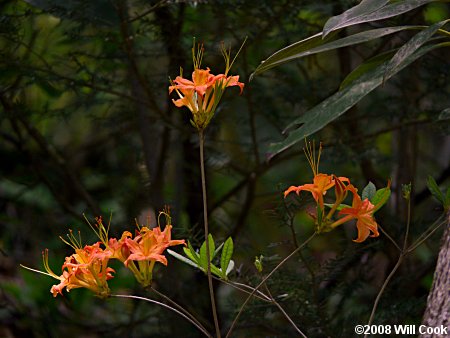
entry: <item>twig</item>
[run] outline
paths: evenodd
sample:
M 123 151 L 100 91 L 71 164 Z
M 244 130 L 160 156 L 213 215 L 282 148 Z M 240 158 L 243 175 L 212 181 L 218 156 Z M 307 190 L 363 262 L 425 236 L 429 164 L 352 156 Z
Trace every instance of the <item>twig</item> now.
M 305 334 L 301 331 L 290 317 L 283 308 L 273 297 L 266 283 L 264 283 L 264 286 L 272 301 L 282 313 L 285 317 L 295 329 L 302 337 L 307 338 Z
M 212 278 L 230 286 L 236 289 L 245 293 L 250 294 L 254 289 L 252 286 L 241 283 L 229 281 L 213 276 L 212 277 Z M 271 299 L 261 291 L 257 290 L 254 296 L 258 298 L 263 301 L 270 302 L 271 302 Z M 245 288 L 249 289 L 247 290 L 243 289 Z
M 228 338 L 229 337 L 245 307 L 250 300 L 251 298 L 254 294 L 280 267 L 300 250 L 305 246 L 314 238 L 317 233 L 315 231 L 311 236 L 285 258 L 260 282 L 250 294 L 244 302 L 241 307 L 238 313 L 234 319 L 230 327 L 226 336 L 226 338 Z
M 374 303 L 370 317 L 368 322 L 367 325 L 371 325 L 373 321 L 375 314 L 379 301 L 387 286 L 390 281 L 401 264 L 403 260 L 405 254 L 402 252 L 400 255 L 398 260 L 396 264 L 386 279 L 377 295 L 377 296 Z M 364 338 L 368 337 L 367 333 L 364 337 Z
M 217 338 L 221 337 L 215 301 L 214 290 L 212 281 L 210 252 L 209 243 L 208 213 L 207 202 L 206 183 L 206 179 L 204 163 L 204 135 L 203 130 L 199 130 L 200 163 L 203 203 L 204 225 L 204 233 L 206 250 L 207 264 L 207 274 L 211 305 L 214 322 L 216 333 Z
M 407 219 L 405 235 L 403 244 L 403 248 L 402 248 L 398 259 L 396 264 L 384 282 L 379 292 L 378 293 L 373 305 L 371 313 L 367 325 L 371 325 L 373 321 L 375 314 L 379 301 L 387 286 L 390 281 L 400 266 L 404 258 L 407 254 L 407 244 L 410 226 L 411 216 L 411 201 L 409 193 L 407 199 Z M 364 338 L 368 338 L 368 334 L 364 334 Z
M 378 224 L 378 227 L 381 231 L 393 244 L 401 253 L 402 249 L 400 247 L 392 237 Z
M 151 299 L 143 297 L 131 295 L 126 295 L 112 294 L 111 297 L 124 298 L 136 299 L 145 301 L 156 304 L 162 307 L 164 307 L 176 313 L 181 316 L 187 320 L 199 329 L 204 335 L 208 337 L 212 337 L 206 330 L 205 328 L 198 324 L 182 312 L 176 309 L 175 308 L 161 302 Z
M 164 299 L 170 303 L 175 307 L 188 316 L 195 322 L 200 326 L 206 331 L 207 331 L 196 317 L 189 312 L 184 308 L 169 297 L 159 291 L 152 286 L 149 288 L 159 296 Z
M 448 222 L 444 221 L 435 226 L 434 224 L 430 226 L 430 228 L 425 231 L 407 250 L 407 253 L 409 253 L 413 251 L 424 242 L 432 235 L 443 225 L 447 223 Z M 439 220 L 443 217 L 441 217 L 437 220 Z

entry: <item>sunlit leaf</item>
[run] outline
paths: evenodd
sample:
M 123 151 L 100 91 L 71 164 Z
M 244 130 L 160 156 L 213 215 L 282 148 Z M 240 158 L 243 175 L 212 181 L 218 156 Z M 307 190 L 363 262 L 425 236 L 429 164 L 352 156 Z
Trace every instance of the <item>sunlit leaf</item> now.
M 391 193 L 391 191 L 389 187 L 388 187 L 377 190 L 375 194 L 370 201 L 374 206 L 375 206 L 374 211 L 375 212 L 381 208 L 384 204 L 386 204 L 390 197 Z
M 202 245 L 200 249 L 200 263 L 203 268 L 207 269 L 208 261 L 207 257 L 206 244 L 206 240 Z M 208 237 L 209 245 L 209 252 L 210 260 L 211 260 L 214 254 L 215 248 L 215 246 L 213 238 L 211 234 L 210 233 Z
M 196 268 L 201 268 L 196 263 L 185 257 L 177 253 L 176 252 L 169 249 L 167 249 L 167 251 L 170 255 L 183 262 Z
M 233 245 L 233 241 L 231 237 L 229 237 L 225 242 L 223 247 L 220 264 L 222 271 L 226 271 L 230 262 L 233 252 L 234 248 Z
M 211 258 L 212 261 L 215 256 L 216 258 L 216 256 L 220 251 L 224 245 L 224 243 L 223 243 L 219 245 L 220 246 L 216 248 L 214 252 L 212 257 Z
M 188 258 L 194 262 L 199 263 L 199 258 L 198 253 L 195 253 L 194 251 L 194 255 L 191 251 L 191 250 L 185 247 L 184 246 L 183 250 L 185 254 Z
M 222 271 L 214 265 L 212 264 L 210 265 L 211 267 L 211 273 L 215 275 L 220 278 L 222 278 L 226 277 Z M 205 268 L 205 273 L 207 269 L 208 268 Z

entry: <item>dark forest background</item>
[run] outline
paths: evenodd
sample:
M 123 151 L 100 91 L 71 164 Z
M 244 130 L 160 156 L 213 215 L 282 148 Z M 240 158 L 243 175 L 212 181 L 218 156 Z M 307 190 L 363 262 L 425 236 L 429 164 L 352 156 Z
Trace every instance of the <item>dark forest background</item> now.
M 134 231 L 135 219 L 142 223 L 167 205 L 171 207 L 174 239 L 186 238 L 197 248 L 203 241 L 202 206 L 197 136 L 189 121 L 189 111 L 174 107 L 168 94 L 169 78 L 175 79 L 181 66 L 188 75 L 192 70 L 191 50 L 194 37 L 205 46 L 204 64 L 216 74 L 225 69 L 219 47 L 222 41 L 235 51 L 248 38 L 230 73 L 246 83 L 242 96 L 235 87 L 228 89 L 206 134 L 206 148 L 210 229 L 217 241 L 233 236 L 236 268 L 230 279 L 254 285 L 261 279 L 253 265 L 254 257 L 263 254 L 266 273 L 313 232 L 313 224 L 303 206 L 311 204 L 310 197 L 283 200 L 282 193 L 288 186 L 306 183 L 312 176 L 300 143 L 268 161 L 270 144 L 284 139 L 282 131 L 292 120 L 337 91 L 342 80 L 363 61 L 410 39 L 414 32 L 405 31 L 363 44 L 326 52 L 286 64 L 248 79 L 257 66 L 275 51 L 321 31 L 328 18 L 356 5 L 358 1 L 266 0 L 195 1 L 33 0 L 0 1 L 0 337 L 197 337 L 195 327 L 172 313 L 148 303 L 118 299 L 99 300 L 81 288 L 54 299 L 48 290 L 56 281 L 20 268 L 19 264 L 42 269 L 41 250 L 50 249 L 50 264 L 56 272 L 71 250 L 58 239 L 70 229 L 81 231 L 84 242 L 96 241 L 83 216 L 92 221 L 98 215 L 111 220 L 111 234 L 118 236 L 125 230 Z M 395 240 L 403 240 L 408 205 L 401 195 L 401 184 L 413 184 L 411 238 L 417 238 L 443 211 L 425 185 L 429 174 L 443 187 L 449 186 L 450 160 L 449 123 L 441 114 L 450 105 L 450 56 L 448 47 L 429 52 L 310 138 L 324 142 L 321 170 L 350 178 L 361 190 L 370 180 L 380 189 L 391 179 L 392 198 L 377 215 L 377 221 Z M 346 226 L 316 238 L 301 254 L 290 261 L 267 282 L 273 294 L 308 337 L 352 337 L 354 325 L 366 323 L 378 290 L 398 258 L 398 252 L 384 235 L 360 244 L 350 241 L 356 237 L 355 226 Z M 375 324 L 417 324 L 421 321 L 432 280 L 442 230 L 438 231 L 407 258 L 383 295 L 375 320 Z M 169 256 L 169 265 L 156 267 L 154 286 L 197 315 L 212 330 L 206 276 Z M 276 307 L 255 300 L 247 307 L 234 332 L 235 337 L 287 337 L 296 335 Z M 450 17 L 448 2 L 433 2 L 401 15 L 379 22 L 350 27 L 339 32 L 341 36 L 379 25 L 428 25 Z M 215 282 L 221 325 L 228 327 L 245 295 L 217 281 Z M 141 288 L 118 263 L 113 266 L 120 275 L 109 282 L 112 291 L 159 298 Z

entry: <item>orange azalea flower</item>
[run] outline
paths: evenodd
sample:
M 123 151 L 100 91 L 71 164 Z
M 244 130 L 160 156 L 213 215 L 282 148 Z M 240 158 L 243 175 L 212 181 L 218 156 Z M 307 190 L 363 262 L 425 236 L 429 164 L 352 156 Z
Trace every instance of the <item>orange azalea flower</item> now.
M 124 231 L 120 240 L 118 240 L 114 238 L 109 239 L 108 246 L 107 245 L 108 250 L 110 250 L 112 254 L 111 258 L 120 260 L 121 262 L 125 262 L 129 256 L 130 255 L 130 251 L 126 243 L 126 239 L 132 237 L 132 235 L 129 231 Z
M 340 211 L 338 215 L 347 215 L 342 218 L 338 220 L 331 225 L 333 228 L 337 226 L 353 219 L 357 220 L 356 224 L 358 231 L 358 237 L 354 241 L 359 243 L 364 241 L 369 237 L 378 237 L 379 233 L 377 228 L 378 226 L 374 219 L 373 214 L 375 211 L 375 207 L 367 198 L 363 201 L 359 195 L 358 196 L 357 189 L 352 185 L 350 185 L 346 188 L 353 193 L 353 200 L 351 208 L 345 208 Z
M 142 227 L 138 236 L 133 239 L 127 238 L 126 243 L 130 251 L 130 254 L 124 264 L 128 265 L 129 261 L 158 261 L 167 266 L 167 258 L 161 253 L 170 246 L 185 244 L 185 240 L 171 240 L 171 230 L 172 226 L 170 224 L 165 227 L 164 231 L 161 231 L 160 226 L 150 229 L 146 227 Z
M 194 41 L 193 54 L 194 70 L 192 74 L 192 81 L 188 79 L 183 78 L 182 73 L 173 80 L 169 89 L 169 94 L 175 91 L 180 98 L 176 100 L 172 100 L 177 107 L 187 107 L 192 113 L 193 118 L 191 122 L 199 131 L 204 129 L 209 123 L 214 114 L 220 100 L 226 88 L 232 86 L 239 86 L 242 92 L 244 84 L 239 81 L 239 76 L 227 76 L 229 70 L 234 61 L 230 62 L 230 53 L 224 49 L 222 50 L 226 63 L 225 74 L 214 75 L 210 73 L 210 69 L 200 69 L 201 63 L 203 56 L 203 47 L 199 45 L 195 53 L 195 43 Z
M 162 253 L 170 246 L 185 244 L 185 240 L 171 240 L 171 233 L 172 225 L 170 225 L 170 218 L 168 211 L 159 213 L 165 215 L 167 224 L 163 232 L 161 231 L 160 226 L 150 229 L 147 227 L 141 227 L 137 236 L 133 239 L 125 237 L 123 245 L 125 245 L 127 250 L 129 250 L 129 254 L 124 263 L 133 273 L 138 281 L 140 283 L 145 287 L 151 284 L 152 280 L 152 273 L 155 263 L 159 262 L 167 266 L 167 259 Z
M 52 286 L 51 292 L 55 298 L 59 292 L 60 295 L 65 287 L 68 292 L 72 289 L 83 287 L 89 289 L 101 297 L 107 297 L 110 291 L 106 280 L 113 278 L 114 270 L 107 266 L 112 252 L 100 248 L 100 242 L 90 246 L 86 246 L 81 249 L 76 249 L 76 253 L 66 258 L 62 268 L 62 275 L 58 276 L 51 270 L 48 264 L 48 251 L 46 250 L 44 254 L 44 266 L 48 274 L 61 281 L 60 284 Z
M 182 93 L 195 92 L 199 95 L 204 96 L 208 88 L 214 86 L 217 77 L 210 73 L 210 69 L 208 67 L 206 70 L 200 69 L 195 69 L 192 75 L 192 81 L 186 79 L 181 76 L 177 76 L 173 82 L 174 84 L 169 87 L 169 94 L 174 90 L 178 90 L 182 92 Z
M 300 191 L 307 191 L 311 192 L 313 197 L 323 211 L 324 207 L 324 202 L 323 197 L 329 189 L 336 185 L 332 175 L 321 174 L 317 174 L 313 179 L 313 184 L 306 184 L 299 186 L 292 186 L 287 189 L 284 193 L 285 198 L 290 192 L 295 192 L 299 195 Z
M 239 76 L 227 76 L 224 74 L 219 74 L 214 77 L 214 81 L 219 83 L 222 87 L 222 89 L 225 89 L 226 87 L 237 86 L 240 88 L 240 94 L 242 94 L 244 86 L 244 83 L 240 82 L 239 81 Z

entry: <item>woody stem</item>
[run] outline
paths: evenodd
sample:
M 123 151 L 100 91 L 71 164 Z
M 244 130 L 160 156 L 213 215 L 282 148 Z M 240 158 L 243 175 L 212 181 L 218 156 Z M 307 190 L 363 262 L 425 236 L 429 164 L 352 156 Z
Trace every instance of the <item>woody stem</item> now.
M 211 267 L 211 263 L 209 243 L 209 230 L 208 225 L 207 204 L 206 181 L 205 169 L 204 164 L 204 135 L 203 130 L 199 130 L 199 136 L 200 158 L 201 180 L 202 186 L 203 204 L 204 226 L 204 233 L 206 250 L 207 260 L 207 274 L 211 305 L 214 322 L 215 329 L 217 338 L 221 337 L 216 307 L 215 300 L 213 284 L 212 280 Z

